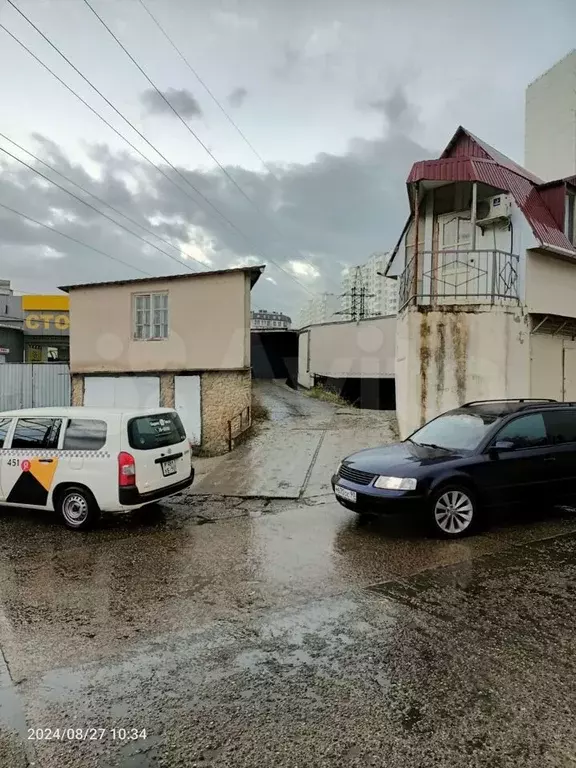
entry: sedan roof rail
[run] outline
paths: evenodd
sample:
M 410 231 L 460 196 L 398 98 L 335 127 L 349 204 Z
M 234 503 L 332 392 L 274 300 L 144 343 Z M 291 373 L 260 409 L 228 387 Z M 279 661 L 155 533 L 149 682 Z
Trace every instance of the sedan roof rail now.
M 467 407 L 487 403 L 504 403 L 508 402 L 525 403 L 558 403 L 558 400 L 547 398 L 499 398 L 495 399 L 478 400 L 465 403 L 462 407 Z

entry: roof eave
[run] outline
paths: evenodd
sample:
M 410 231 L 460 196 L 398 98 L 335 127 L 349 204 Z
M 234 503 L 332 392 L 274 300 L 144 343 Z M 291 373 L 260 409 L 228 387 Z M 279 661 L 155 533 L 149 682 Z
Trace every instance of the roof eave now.
M 69 286 L 59 286 L 59 290 L 69 294 L 72 290 L 92 288 L 103 288 L 117 285 L 136 284 L 142 284 L 153 282 L 171 281 L 181 279 L 188 279 L 201 277 L 218 276 L 229 274 L 242 272 L 250 275 L 251 284 L 251 288 L 253 288 L 267 265 L 257 265 L 217 270 L 210 270 L 170 275 L 148 276 L 141 278 L 131 278 L 112 281 L 107 281 L 67 285 Z
M 540 248 L 544 250 L 561 256 L 570 258 L 572 260 L 576 260 L 576 249 L 571 250 L 543 242 L 541 242 Z

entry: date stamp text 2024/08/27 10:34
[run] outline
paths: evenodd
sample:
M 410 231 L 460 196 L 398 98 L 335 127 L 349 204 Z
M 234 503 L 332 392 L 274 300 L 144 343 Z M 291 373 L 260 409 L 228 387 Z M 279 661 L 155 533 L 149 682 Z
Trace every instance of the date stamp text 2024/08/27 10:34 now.
M 28 728 L 27 735 L 28 740 L 43 741 L 92 741 L 101 740 L 109 738 L 116 741 L 134 741 L 147 738 L 146 728 L 122 727 L 101 728 L 93 727 L 56 727 L 54 728 Z

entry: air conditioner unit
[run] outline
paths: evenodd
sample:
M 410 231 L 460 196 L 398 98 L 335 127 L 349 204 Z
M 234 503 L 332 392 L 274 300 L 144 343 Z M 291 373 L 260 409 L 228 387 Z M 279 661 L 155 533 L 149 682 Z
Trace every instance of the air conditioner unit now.
M 483 227 L 493 224 L 507 222 L 510 220 L 512 212 L 512 200 L 510 195 L 501 194 L 488 199 L 478 202 L 477 209 L 477 218 L 476 222 L 478 226 Z

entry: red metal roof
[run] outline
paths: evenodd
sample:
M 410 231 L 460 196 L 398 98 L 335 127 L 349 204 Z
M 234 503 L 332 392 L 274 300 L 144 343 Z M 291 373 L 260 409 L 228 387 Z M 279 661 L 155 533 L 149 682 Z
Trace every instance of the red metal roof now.
M 420 181 L 479 181 L 511 194 L 527 219 L 537 239 L 544 245 L 555 247 L 576 255 L 576 249 L 564 234 L 564 200 L 566 179 L 557 190 L 554 185 L 544 184 L 540 179 L 476 137 L 464 128 L 460 127 L 439 159 L 418 162 L 413 165 L 408 180 L 409 184 Z

